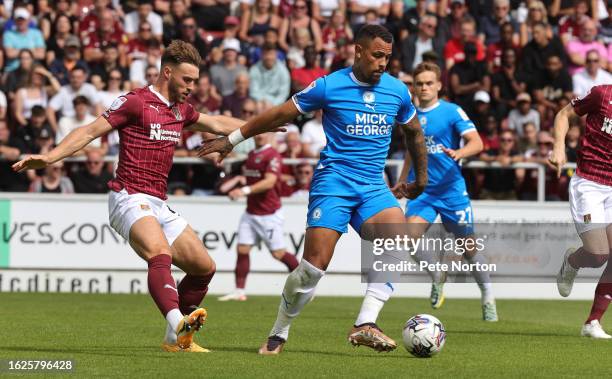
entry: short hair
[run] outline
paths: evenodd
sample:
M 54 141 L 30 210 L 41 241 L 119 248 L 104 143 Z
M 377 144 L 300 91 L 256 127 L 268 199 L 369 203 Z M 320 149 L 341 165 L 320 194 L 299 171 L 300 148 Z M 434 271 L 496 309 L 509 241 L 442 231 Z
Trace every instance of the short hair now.
M 276 45 L 273 43 L 265 43 L 262 48 L 262 52 L 265 52 L 263 53 L 270 51 L 277 51 Z
M 371 41 L 378 37 L 387 43 L 393 43 L 393 36 L 384 26 L 373 24 L 368 24 L 360 28 L 355 39 L 356 42 L 362 44 L 367 41 Z
M 418 64 L 413 73 L 413 76 L 416 80 L 416 77 L 420 74 L 424 72 L 433 72 L 436 76 L 437 80 L 441 80 L 441 71 L 440 67 L 436 64 L 431 62 L 423 62 L 419 64 Z
M 199 67 L 202 59 L 199 53 L 193 45 L 181 40 L 173 40 L 169 45 L 162 55 L 161 64 L 162 66 L 169 65 L 178 65 L 182 63 L 190 64 Z
M 92 105 L 90 101 L 86 96 L 80 95 L 78 96 L 77 96 L 73 99 L 73 103 L 74 107 L 75 107 L 80 104 L 83 104 L 88 106 Z
M 41 117 L 46 116 L 46 112 L 45 108 L 39 105 L 36 105 L 32 107 L 31 112 L 31 116 L 34 117 Z

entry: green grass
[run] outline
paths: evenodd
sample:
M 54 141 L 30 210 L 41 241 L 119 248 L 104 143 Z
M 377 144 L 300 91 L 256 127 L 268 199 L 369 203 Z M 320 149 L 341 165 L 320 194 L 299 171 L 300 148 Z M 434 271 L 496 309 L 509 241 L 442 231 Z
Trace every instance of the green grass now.
M 276 314 L 278 297 L 250 297 L 247 303 L 220 303 L 211 297 L 205 302 L 209 312 L 209 319 L 197 341 L 214 351 L 208 354 L 171 354 L 161 352 L 159 347 L 165 328 L 164 321 L 147 295 L 15 294 L 2 293 L 0 297 L 0 359 L 75 359 L 76 367 L 72 377 L 145 377 L 153 378 L 204 377 L 256 377 L 260 378 L 279 377 L 442 377 L 609 377 L 611 370 L 612 341 L 595 341 L 578 337 L 579 329 L 590 307 L 590 302 L 498 300 L 498 311 L 502 321 L 492 324 L 480 321 L 479 300 L 448 300 L 442 309 L 434 312 L 429 308 L 427 300 L 393 298 L 381 314 L 380 326 L 392 337 L 400 341 L 402 324 L 415 313 L 429 312 L 441 319 L 448 332 L 446 346 L 439 356 L 429 359 L 412 358 L 402 347 L 391 353 L 377 353 L 364 347 L 354 348 L 346 342 L 346 334 L 362 301 L 358 298 L 335 298 L 317 297 L 294 323 L 289 341 L 282 355 L 277 357 L 259 357 L 255 351 L 264 340 Z M 612 323 L 603 323 L 612 332 Z

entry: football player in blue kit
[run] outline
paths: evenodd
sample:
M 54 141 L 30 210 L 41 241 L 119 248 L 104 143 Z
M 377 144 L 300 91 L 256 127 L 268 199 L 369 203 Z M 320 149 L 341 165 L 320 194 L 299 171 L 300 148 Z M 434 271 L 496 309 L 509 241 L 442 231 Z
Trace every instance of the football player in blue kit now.
M 205 143 L 200 152 L 200 156 L 219 151 L 221 159 L 229 153 L 236 144 L 251 136 L 271 130 L 292 120 L 301 113 L 323 109 L 323 127 L 328 143 L 322 151 L 312 182 L 308 210 L 304 254 L 299 266 L 288 276 L 283 291 L 276 321 L 266 341 L 259 350 L 260 354 L 271 355 L 280 353 L 287 340 L 291 323 L 313 296 L 315 288 L 330 263 L 336 244 L 342 234 L 348 232 L 348 223 L 357 233 L 370 235 L 369 229 L 385 229 L 385 225 L 405 225 L 405 218 L 397 200 L 384 181 L 383 172 L 394 125 L 399 125 L 404 131 L 407 147 L 416 172 L 414 183 L 403 183 L 394 190 L 412 199 L 420 194 L 427 184 L 427 156 L 422 130 L 418 122 L 408 89 L 402 82 L 384 71 L 391 57 L 393 37 L 383 26 L 367 25 L 361 28 L 356 38 L 356 56 L 354 65 L 318 79 L 280 106 L 273 108 L 249 121 L 237 133 Z M 359 315 L 347 338 L 354 345 L 364 345 L 379 351 L 389 351 L 396 348 L 396 342 L 384 334 L 376 324 L 378 314 L 393 291 L 393 284 L 389 282 L 375 283 L 370 279 Z M 361 228 L 368 225 L 366 234 Z
M 439 215 L 445 229 L 454 234 L 456 238 L 474 239 L 473 213 L 465 182 L 459 164 L 460 160 L 480 153 L 483 147 L 482 141 L 474 125 L 462 108 L 455 104 L 439 99 L 438 94 L 442 87 L 440 69 L 435 63 L 424 62 L 417 66 L 413 74 L 415 94 L 419 101 L 417 116 L 423 129 L 428 156 L 428 183 L 424 191 L 416 199 L 408 201 L 406 208 L 406 220 L 417 235 L 423 235 Z M 498 319 L 488 271 L 472 269 L 471 273 L 481 290 L 483 321 L 497 321 Z M 444 300 L 443 288 L 446 272 L 430 272 L 433 279 L 431 294 L 431 304 L 434 309 L 441 307 Z M 470 263 L 472 268 L 477 267 L 477 263 L 486 263 L 485 257 L 474 248 L 465 252 L 463 259 Z M 415 258 L 420 261 L 424 260 L 430 263 L 437 263 L 439 256 L 421 251 L 416 253 Z M 405 163 L 399 181 L 404 182 L 415 177 L 412 170 L 408 175 L 409 159 Z

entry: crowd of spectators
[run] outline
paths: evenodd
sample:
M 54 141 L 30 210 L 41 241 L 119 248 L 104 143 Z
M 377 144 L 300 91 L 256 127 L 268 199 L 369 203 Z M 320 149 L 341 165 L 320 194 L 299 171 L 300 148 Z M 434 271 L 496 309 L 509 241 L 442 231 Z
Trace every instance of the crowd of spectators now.
M 119 96 L 135 88 L 152 84 L 158 77 L 163 49 L 173 38 L 192 42 L 203 58 L 201 76 L 189 101 L 201 112 L 228 114 L 245 120 L 285 100 L 317 78 L 354 63 L 354 35 L 364 23 L 384 24 L 395 36 L 394 54 L 387 70 L 413 90 L 412 70 L 422 61 L 437 62 L 443 69 L 444 97 L 462 106 L 477 126 L 486 148 L 477 159 L 504 167 L 517 162 L 544 162 L 552 147 L 551 128 L 555 113 L 575 96 L 584 96 L 593 85 L 612 82 L 612 0 L 132 0 L 0 0 L 0 26 L 2 46 L 0 53 L 0 191 L 65 192 L 103 193 L 114 166 L 103 162 L 105 156 L 118 154 L 118 135 L 114 133 L 95 141 L 82 153 L 85 163 L 55 164 L 40 172 L 12 173 L 9 165 L 22 154 L 47 152 L 72 130 L 93 120 Z M 537 171 L 532 169 L 502 169 L 464 170 L 472 197 L 489 199 L 534 199 L 537 192 Z M 202 195 L 226 193 L 242 180 L 240 163 L 233 164 L 230 170 L 214 164 L 211 158 L 207 164 L 175 165 L 169 177 L 171 193 Z M 320 111 L 300 118 L 286 133 L 277 136 L 275 144 L 285 158 L 317 158 L 325 143 Z M 307 193 L 312 173 L 311 165 L 300 163 L 283 166 L 282 191 L 287 196 Z M 568 171 L 559 180 L 548 167 L 546 171 L 546 198 L 553 201 L 566 198 Z M 185 133 L 175 155 L 190 158 L 203 140 L 212 137 L 201 133 Z M 567 142 L 569 159 L 574 162 L 583 120 L 574 119 L 571 124 Z M 404 149 L 400 130 L 396 128 L 389 157 L 401 157 Z M 243 158 L 255 145 L 247 140 L 232 154 Z

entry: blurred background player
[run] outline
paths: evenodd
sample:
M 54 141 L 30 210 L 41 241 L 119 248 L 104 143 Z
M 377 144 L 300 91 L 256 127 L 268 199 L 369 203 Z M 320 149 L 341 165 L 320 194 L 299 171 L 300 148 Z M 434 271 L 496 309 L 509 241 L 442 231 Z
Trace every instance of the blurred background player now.
M 396 189 L 406 197 L 413 198 L 420 194 L 427 184 L 427 156 L 421 127 L 418 122 L 408 89 L 402 82 L 385 72 L 391 56 L 393 37 L 385 27 L 370 24 L 360 28 L 357 39 L 355 64 L 318 79 L 282 105 L 275 107 L 248 121 L 246 125 L 229 136 L 210 141 L 201 148 L 200 156 L 219 151 L 221 159 L 231 152 L 234 146 L 250 136 L 266 132 L 295 119 L 298 115 L 322 109 L 327 145 L 321 152 L 321 157 L 313 178 L 309 201 L 303 260 L 288 277 L 284 287 L 276 321 L 259 353 L 265 355 L 279 354 L 287 340 L 291 323 L 313 296 L 316 287 L 329 265 L 339 238 L 348 231 L 348 224 L 364 238 L 393 238 L 399 234 L 389 230 L 389 225 L 403 225 L 405 220 L 398 202 L 383 179 L 384 162 L 388 153 L 393 127 L 397 123 L 403 128 L 407 146 L 416 169 L 416 183 L 405 183 Z M 363 345 L 379 351 L 391 351 L 397 347 L 396 342 L 384 334 L 376 323 L 377 317 L 394 290 L 392 282 L 381 280 L 369 280 L 362 307 L 355 323 L 349 332 L 348 339 L 355 346 Z
M 580 140 L 581 148 L 578 152 L 577 170 L 571 179 L 569 189 L 570 210 L 578 233 L 583 243 L 578 250 L 570 249 L 566 252 L 563 263 L 557 277 L 558 290 L 561 296 L 567 297 L 571 293 L 574 279 L 581 267 L 599 268 L 608 262 L 598 282 L 591 311 L 581 331 L 581 335 L 598 339 L 611 339 L 612 337 L 603 330 L 600 321 L 612 298 L 612 266 L 609 262 L 609 256 L 612 249 L 612 84 L 593 87 L 586 96 L 574 99 L 556 115 L 554 127 L 555 142 L 550 162 L 556 166 L 559 177 L 566 160 L 565 139 L 569 129 L 569 120 L 573 117 L 586 115 L 586 129 Z
M 202 242 L 184 219 L 166 204 L 167 180 L 173 160 L 173 154 L 183 129 L 226 135 L 240 126 L 243 121 L 224 116 L 210 116 L 196 112 L 185 100 L 193 90 L 199 75 L 200 56 L 193 46 L 178 40 L 169 45 L 162 58 L 162 72 L 155 84 L 138 89 L 116 99 L 107 111 L 90 124 L 72 130 L 54 150 L 42 155 L 31 155 L 13 165 L 16 171 L 48 167 L 82 149 L 96 138 L 118 129 L 120 138 L 120 155 L 115 179 L 110 181 L 109 212 L 110 224 L 148 264 L 148 290 L 168 324 L 162 349 L 169 352 L 208 352 L 193 341 L 193 334 L 202 326 L 207 314 L 199 305 L 208 290 L 208 285 L 215 272 L 215 264 Z M 171 273 L 171 263 L 187 273 L 176 288 Z
M 298 262 L 295 256 L 287 251 L 283 227 L 284 219 L 281 207 L 280 191 L 281 157 L 275 148 L 271 146 L 270 141 L 273 136 L 270 132 L 254 136 L 255 149 L 249 152 L 248 156 L 243 169 L 247 185 L 240 188 L 233 189 L 228 195 L 233 201 L 247 196 L 247 208 L 240 221 L 238 232 L 237 259 L 235 273 L 236 291 L 221 297 L 218 301 L 227 301 L 231 300 L 242 301 L 247 300 L 245 289 L 246 281 L 250 266 L 250 252 L 253 246 L 263 241 L 275 259 L 285 264 L 290 272 L 298 266 Z
M 479 154 L 483 148 L 483 144 L 475 126 L 460 106 L 440 99 L 438 95 L 442 88 L 440 68 L 434 63 L 425 62 L 418 65 L 414 71 L 415 93 L 419 103 L 417 115 L 424 132 L 428 156 L 428 175 L 429 181 L 423 193 L 413 200 L 409 201 L 406 207 L 407 223 L 414 224 L 411 228 L 418 228 L 414 233 L 420 236 L 424 234 L 439 215 L 445 228 L 458 238 L 473 239 L 473 213 L 465 182 L 459 164 L 460 160 Z M 497 313 L 488 272 L 473 270 L 472 274 L 482 292 L 482 305 L 483 321 L 498 321 Z M 444 300 L 443 287 L 446 276 L 446 272 L 431 272 L 433 280 L 430 299 L 432 307 L 436 309 L 442 306 Z M 434 264 L 438 261 L 437 253 L 420 251 L 416 253 L 415 258 Z M 465 253 L 463 257 L 469 263 L 486 263 L 484 257 L 473 250 Z M 404 166 L 399 183 L 414 179 L 414 171 L 408 175 L 409 164 Z M 463 139 L 464 145 L 460 147 Z

